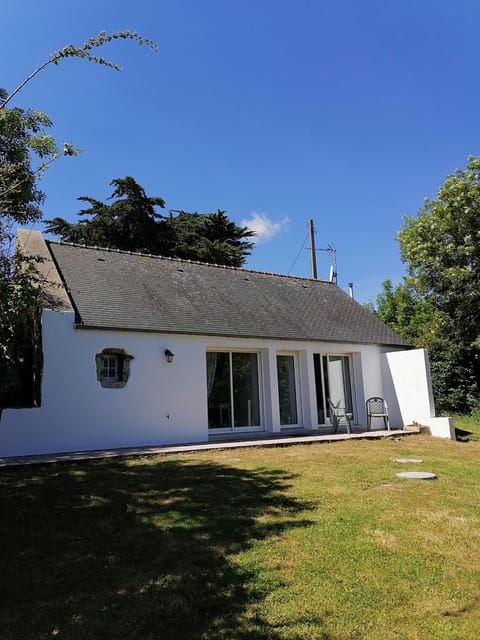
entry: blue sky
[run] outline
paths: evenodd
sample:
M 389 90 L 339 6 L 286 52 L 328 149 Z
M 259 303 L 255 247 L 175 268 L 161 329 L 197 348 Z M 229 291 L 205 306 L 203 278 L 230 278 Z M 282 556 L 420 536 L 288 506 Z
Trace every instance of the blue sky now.
M 477 0 L 361 0 L 147 0 L 106 2 L 90 0 L 80 2 L 1 0 L 2 30 L 0 56 L 3 61 L 1 85 L 10 91 L 53 51 L 71 42 L 78 45 L 100 31 L 135 30 L 159 44 L 157 54 L 133 43 L 116 43 L 103 49 L 101 54 L 123 65 L 122 74 L 73 59 L 48 68 L 21 92 L 14 104 L 44 110 L 54 122 L 53 133 L 60 143 L 67 141 L 85 151 L 80 157 L 59 159 L 41 185 L 47 196 L 43 217 L 61 216 L 74 221 L 80 205 L 75 198 L 84 195 L 106 200 L 111 179 L 131 175 L 152 195 L 164 197 L 168 208 L 204 212 L 223 208 L 237 224 L 246 221 L 262 230 L 247 268 L 309 276 L 309 252 L 300 249 L 307 235 L 307 219 L 315 220 L 317 248 L 336 246 L 340 287 L 354 281 L 357 300 L 374 299 L 386 277 L 398 282 L 404 273 L 395 236 L 405 215 L 415 215 L 426 197 L 433 197 L 449 172 L 465 165 L 467 154 L 480 154 L 478 30 L 480 26 L 480 5 Z M 331 259 L 324 251 L 317 254 L 319 277 L 327 277 Z

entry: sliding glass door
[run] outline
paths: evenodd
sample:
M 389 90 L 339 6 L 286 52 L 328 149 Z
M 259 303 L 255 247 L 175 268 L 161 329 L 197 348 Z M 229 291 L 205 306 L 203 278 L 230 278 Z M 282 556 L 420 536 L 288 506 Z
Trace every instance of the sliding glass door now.
M 282 426 L 293 425 L 298 425 L 297 391 L 295 369 L 295 355 L 277 355 L 277 369 L 280 416 L 280 423 Z
M 328 378 L 328 396 L 335 405 L 346 408 L 346 412 L 353 413 L 350 372 L 349 360 L 348 356 L 333 355 L 323 356 L 327 358 Z
M 229 431 L 236 429 L 261 428 L 259 392 L 258 353 L 254 352 L 212 352 L 206 353 L 208 405 L 208 428 Z
M 354 414 L 352 391 L 352 384 L 350 368 L 350 355 L 338 355 L 330 354 L 326 355 L 314 354 L 314 363 L 317 406 L 318 424 L 327 424 L 330 416 L 330 411 L 328 405 L 329 398 L 335 405 L 346 408 L 347 412 Z

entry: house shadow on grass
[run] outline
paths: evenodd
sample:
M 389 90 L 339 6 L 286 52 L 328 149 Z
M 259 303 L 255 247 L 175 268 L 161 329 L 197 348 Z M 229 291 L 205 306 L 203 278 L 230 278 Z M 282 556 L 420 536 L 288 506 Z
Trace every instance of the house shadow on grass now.
M 182 639 L 275 640 L 281 636 L 262 616 L 259 603 L 278 586 L 251 561 L 243 567 L 241 554 L 262 540 L 268 554 L 268 540 L 291 528 L 310 524 L 298 514 L 309 506 L 285 495 L 291 476 L 279 470 L 246 470 L 188 459 L 116 460 L 5 469 L 0 474 L 1 543 L 0 605 L 3 640 L 56 638 L 67 639 Z

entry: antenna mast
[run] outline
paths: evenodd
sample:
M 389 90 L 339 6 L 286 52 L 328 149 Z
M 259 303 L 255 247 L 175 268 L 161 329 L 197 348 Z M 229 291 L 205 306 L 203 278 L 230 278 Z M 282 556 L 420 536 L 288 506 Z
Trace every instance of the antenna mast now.
M 333 257 L 333 263 L 330 268 L 329 281 L 337 285 L 338 284 L 337 279 L 337 269 L 336 252 L 336 248 L 330 242 L 327 247 L 319 250 L 324 251 L 329 254 L 328 255 Z
M 313 220 L 309 218 L 308 222 L 308 226 L 310 243 L 310 249 L 311 271 L 311 275 L 312 279 L 317 280 L 317 269 L 315 247 L 314 231 L 314 227 Z

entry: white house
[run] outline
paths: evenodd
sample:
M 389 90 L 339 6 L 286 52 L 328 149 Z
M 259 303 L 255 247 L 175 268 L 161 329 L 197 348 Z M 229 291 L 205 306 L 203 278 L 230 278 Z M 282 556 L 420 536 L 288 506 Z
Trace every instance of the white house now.
M 354 424 L 366 426 L 365 400 L 371 396 L 382 396 L 388 401 L 391 425 L 399 427 L 415 422 L 430 426 L 434 434 L 450 438 L 453 433 L 450 419 L 435 418 L 427 352 L 411 349 L 398 335 L 332 283 L 99 248 L 44 241 L 39 232 L 21 232 L 20 241 L 26 251 L 45 256 L 41 268 L 51 284 L 46 291 L 42 320 L 43 367 L 40 408 L 4 410 L 0 422 L 0 456 L 5 456 L 208 441 L 213 435 L 301 428 L 317 434 L 331 430 L 327 399 L 339 400 L 353 415 Z

